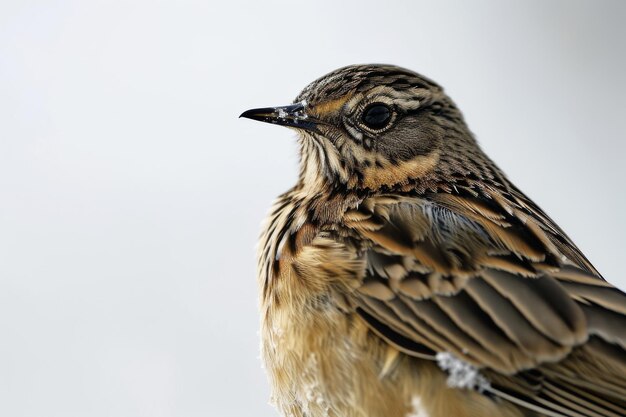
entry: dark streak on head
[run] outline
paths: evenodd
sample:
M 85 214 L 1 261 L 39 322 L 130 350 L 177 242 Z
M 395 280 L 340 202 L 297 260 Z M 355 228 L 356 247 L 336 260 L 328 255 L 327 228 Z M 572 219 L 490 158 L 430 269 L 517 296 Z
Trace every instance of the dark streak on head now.
M 435 82 L 410 70 L 391 65 L 377 64 L 369 64 L 365 65 L 356 65 L 344 67 L 334 71 L 310 83 L 295 99 L 294 104 L 305 100 L 310 104 L 315 104 L 323 100 L 331 100 L 339 98 L 352 91 L 360 92 L 365 91 L 375 86 L 388 85 L 399 89 L 403 88 L 418 87 L 427 89 L 434 88 L 441 89 Z

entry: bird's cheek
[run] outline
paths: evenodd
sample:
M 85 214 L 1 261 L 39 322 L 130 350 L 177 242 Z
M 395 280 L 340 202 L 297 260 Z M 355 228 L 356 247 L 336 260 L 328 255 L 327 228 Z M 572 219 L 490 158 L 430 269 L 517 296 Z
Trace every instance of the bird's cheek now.
M 422 177 L 434 170 L 439 160 L 440 154 L 438 150 L 425 155 L 419 155 L 408 160 L 390 162 L 389 160 L 378 158 L 375 163 L 365 166 L 363 169 L 362 187 L 375 190 L 385 186 L 392 186 L 400 184 L 405 184 L 411 181 Z

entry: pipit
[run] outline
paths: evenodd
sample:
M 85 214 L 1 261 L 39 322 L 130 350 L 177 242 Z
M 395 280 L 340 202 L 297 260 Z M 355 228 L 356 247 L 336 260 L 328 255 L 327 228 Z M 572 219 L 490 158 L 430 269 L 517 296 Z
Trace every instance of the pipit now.
M 302 154 L 297 185 L 279 197 L 271 211 L 260 242 L 258 276 L 260 288 L 262 355 L 271 382 L 274 403 L 286 417 L 432 417 L 545 416 L 614 417 L 626 415 L 626 295 L 607 282 L 559 227 L 537 205 L 524 195 L 480 149 L 455 104 L 436 83 L 410 70 L 388 65 L 357 65 L 337 70 L 309 84 L 291 105 L 248 110 L 241 116 L 296 129 Z

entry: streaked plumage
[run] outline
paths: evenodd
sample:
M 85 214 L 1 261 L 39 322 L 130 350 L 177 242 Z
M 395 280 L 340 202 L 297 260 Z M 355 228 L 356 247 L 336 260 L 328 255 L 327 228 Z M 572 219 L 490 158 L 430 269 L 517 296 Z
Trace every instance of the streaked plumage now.
M 437 84 L 411 71 L 383 64 L 344 67 L 308 85 L 291 106 L 250 110 L 242 116 L 296 128 L 301 146 L 301 169 L 298 183 L 275 202 L 262 237 L 259 255 L 262 326 L 262 353 L 270 378 L 275 403 L 284 415 L 304 417 L 487 416 L 559 416 L 610 417 L 626 415 L 626 296 L 604 280 L 576 246 L 548 216 L 512 184 L 478 146 L 455 105 Z M 460 381 L 443 357 L 479 376 Z

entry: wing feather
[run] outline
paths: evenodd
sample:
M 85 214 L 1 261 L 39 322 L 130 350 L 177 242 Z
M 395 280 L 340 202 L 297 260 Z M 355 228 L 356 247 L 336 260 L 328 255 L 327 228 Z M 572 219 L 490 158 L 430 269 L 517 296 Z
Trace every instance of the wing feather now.
M 347 235 L 365 242 L 360 252 L 366 264 L 363 283 L 352 295 L 351 302 L 372 330 L 384 340 L 406 354 L 433 360 L 437 352 L 449 352 L 479 368 L 492 382 L 492 394 L 548 416 L 615 417 L 626 413 L 626 296 L 606 282 L 560 229 L 535 205 L 515 189 L 503 193 L 495 189 L 461 189 L 457 194 L 441 193 L 427 197 L 389 196 L 368 198 L 359 207 L 346 213 Z

